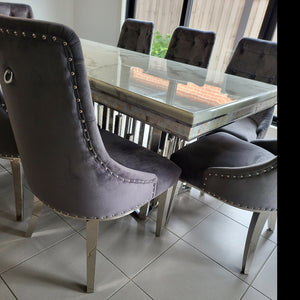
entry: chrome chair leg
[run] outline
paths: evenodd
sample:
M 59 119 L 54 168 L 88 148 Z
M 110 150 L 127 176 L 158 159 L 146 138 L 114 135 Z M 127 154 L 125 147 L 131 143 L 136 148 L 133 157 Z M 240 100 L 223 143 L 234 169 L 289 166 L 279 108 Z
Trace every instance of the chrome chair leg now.
M 22 221 L 23 219 L 24 210 L 23 197 L 22 175 L 21 170 L 21 162 L 20 158 L 15 158 L 10 160 L 13 178 L 14 192 L 15 198 L 16 218 L 17 221 Z
M 173 192 L 173 186 L 166 191 L 157 197 L 158 199 L 157 222 L 156 220 L 156 236 L 160 236 L 162 226 L 165 224 L 167 215 L 168 209 Z
M 273 231 L 274 231 L 277 218 L 277 212 L 273 212 L 271 213 L 270 214 L 270 215 L 268 219 L 268 230 Z
M 87 292 L 89 293 L 94 293 L 95 279 L 96 257 L 97 250 L 97 246 L 98 230 L 99 220 L 88 220 L 86 223 L 86 230 L 87 238 L 86 242 L 87 260 Z
M 249 271 L 254 255 L 255 250 L 261 233 L 265 223 L 269 216 L 269 212 L 253 212 L 253 213 L 248 231 L 244 252 L 243 258 L 242 269 L 242 273 L 247 274 L 249 273 Z
M 25 236 L 27 237 L 31 237 L 33 232 L 35 229 L 37 223 L 42 211 L 43 206 L 43 202 L 42 202 L 35 196 L 34 195 L 33 204 L 32 215 L 28 225 L 27 233 L 26 231 Z
M 174 208 L 175 201 L 175 197 L 177 196 L 179 192 L 182 189 L 183 183 L 184 182 L 178 181 L 176 185 L 173 186 L 172 191 L 171 198 L 167 209 L 167 213 L 166 218 L 165 225 L 167 225 L 169 221 L 171 215 Z

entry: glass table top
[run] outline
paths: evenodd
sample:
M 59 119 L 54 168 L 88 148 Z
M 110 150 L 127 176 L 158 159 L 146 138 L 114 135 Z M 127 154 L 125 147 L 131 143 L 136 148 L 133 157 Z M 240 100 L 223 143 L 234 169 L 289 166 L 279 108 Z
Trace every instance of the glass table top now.
M 96 42 L 81 39 L 86 67 L 92 89 L 97 89 L 110 95 L 119 97 L 123 100 L 174 118 L 178 121 L 194 125 L 227 113 L 235 109 L 240 109 L 269 99 L 273 99 L 272 105 L 276 104 L 277 98 L 277 86 L 210 70 L 152 56 Z

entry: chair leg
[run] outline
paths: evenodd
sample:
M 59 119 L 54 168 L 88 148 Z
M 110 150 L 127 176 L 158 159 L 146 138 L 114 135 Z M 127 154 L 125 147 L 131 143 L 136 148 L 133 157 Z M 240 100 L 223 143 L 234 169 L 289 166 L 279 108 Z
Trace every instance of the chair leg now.
M 165 225 L 167 225 L 169 221 L 171 215 L 174 208 L 175 201 L 174 199 L 178 194 L 181 189 L 182 189 L 183 183 L 184 182 L 178 181 L 176 185 L 173 186 L 172 193 L 168 208 L 167 207 L 167 212 Z
M 23 219 L 24 209 L 23 198 L 22 200 L 23 194 L 22 180 L 21 167 L 21 161 L 19 158 L 15 158 L 10 160 L 12 170 L 13 180 L 15 198 L 16 218 L 17 221 L 22 221 Z
M 277 218 L 277 212 L 271 212 L 268 219 L 268 230 L 273 231 L 274 231 Z
M 98 228 L 99 220 L 88 220 L 86 223 L 86 228 L 87 238 L 86 242 L 87 260 L 87 293 L 94 293 L 95 279 L 96 257 L 97 249 Z
M 140 206 L 140 211 L 138 216 L 140 218 L 138 219 L 145 220 L 149 212 L 150 204 L 150 202 L 147 203 L 141 207 Z
M 33 207 L 32 214 L 31 218 L 29 222 L 27 231 L 25 234 L 26 237 L 31 237 L 33 232 L 35 229 L 37 223 L 42 211 L 43 203 L 35 196 L 34 195 L 33 203 Z
M 263 228 L 266 221 L 269 216 L 269 213 L 261 212 L 254 212 L 251 219 L 250 225 L 249 227 L 244 251 L 242 267 L 242 273 L 247 274 L 249 273 L 249 271 L 254 255 L 255 250 L 261 233 Z
M 173 187 L 172 187 L 160 195 L 158 197 L 158 208 L 157 212 L 156 231 L 156 236 L 160 236 L 162 225 L 165 224 L 166 220 L 167 213 L 171 197 L 172 197 Z

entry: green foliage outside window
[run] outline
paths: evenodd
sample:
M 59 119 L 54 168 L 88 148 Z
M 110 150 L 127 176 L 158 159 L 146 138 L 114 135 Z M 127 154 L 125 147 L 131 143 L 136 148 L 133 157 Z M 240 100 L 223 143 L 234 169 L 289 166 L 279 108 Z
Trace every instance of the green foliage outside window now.
M 153 42 L 152 43 L 151 54 L 152 56 L 156 56 L 164 58 L 165 55 L 168 48 L 168 46 L 170 42 L 170 34 L 166 34 L 166 36 L 164 37 L 158 32 L 160 31 L 156 31 L 154 34 Z

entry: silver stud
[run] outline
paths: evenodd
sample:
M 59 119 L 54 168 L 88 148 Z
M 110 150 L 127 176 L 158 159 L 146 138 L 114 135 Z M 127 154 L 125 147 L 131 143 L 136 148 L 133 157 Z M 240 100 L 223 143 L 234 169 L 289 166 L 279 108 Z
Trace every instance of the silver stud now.
M 23 30 L 22 35 L 24 38 L 26 35 L 26 34 Z
M 37 37 L 35 33 L 32 33 L 32 37 L 35 38 Z
M 69 62 L 72 62 L 72 58 L 70 56 L 68 59 Z
M 75 85 L 73 87 L 75 91 L 77 89 L 77 85 Z
M 52 36 L 52 40 L 55 41 L 56 41 L 57 37 L 56 39 L 56 36 Z
M 65 46 L 67 46 L 68 45 L 66 41 L 64 41 L 63 44 Z
M 46 39 L 46 35 L 44 33 L 42 36 L 43 41 L 44 40 Z

